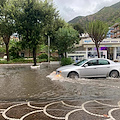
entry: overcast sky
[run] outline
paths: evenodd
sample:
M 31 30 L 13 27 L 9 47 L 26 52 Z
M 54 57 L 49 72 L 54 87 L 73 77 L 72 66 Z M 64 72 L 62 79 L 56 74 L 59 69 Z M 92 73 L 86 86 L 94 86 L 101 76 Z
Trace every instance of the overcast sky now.
M 53 0 L 55 6 L 59 11 L 61 17 L 67 22 L 78 16 L 84 16 L 89 15 L 95 13 L 104 7 L 110 6 L 120 1 L 120 0 Z

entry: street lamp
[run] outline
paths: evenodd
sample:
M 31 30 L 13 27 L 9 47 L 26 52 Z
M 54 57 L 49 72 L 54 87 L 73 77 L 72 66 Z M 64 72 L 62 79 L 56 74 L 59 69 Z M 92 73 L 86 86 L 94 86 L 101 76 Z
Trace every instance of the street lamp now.
M 50 37 L 48 35 L 48 63 L 50 63 Z

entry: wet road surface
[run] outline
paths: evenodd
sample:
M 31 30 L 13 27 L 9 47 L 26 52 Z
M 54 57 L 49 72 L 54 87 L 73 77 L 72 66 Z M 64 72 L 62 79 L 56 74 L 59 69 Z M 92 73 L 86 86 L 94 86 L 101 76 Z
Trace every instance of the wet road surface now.
M 60 65 L 50 65 L 49 68 L 46 64 L 41 65 L 40 69 L 35 70 L 31 69 L 29 64 L 27 65 L 0 65 L 0 89 L 1 93 L 0 94 L 0 120 L 6 120 L 4 119 L 13 120 L 56 120 L 60 119 L 67 120 L 119 120 L 120 118 L 120 82 L 120 78 L 114 79 L 110 78 L 88 79 L 81 78 L 76 80 L 56 77 L 54 71 Z M 45 76 L 50 75 L 47 77 Z

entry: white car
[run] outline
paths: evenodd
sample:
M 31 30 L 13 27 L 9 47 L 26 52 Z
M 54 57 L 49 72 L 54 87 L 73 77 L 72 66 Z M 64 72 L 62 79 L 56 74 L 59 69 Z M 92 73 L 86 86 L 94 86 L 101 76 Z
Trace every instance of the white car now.
M 116 63 L 108 59 L 98 58 L 94 58 L 92 59 L 85 59 L 74 64 L 70 65 L 63 66 L 59 68 L 56 70 L 56 74 L 60 75 L 60 76 L 73 78 L 86 77 L 109 77 L 107 76 L 115 78 L 119 77 L 120 73 L 120 63 Z

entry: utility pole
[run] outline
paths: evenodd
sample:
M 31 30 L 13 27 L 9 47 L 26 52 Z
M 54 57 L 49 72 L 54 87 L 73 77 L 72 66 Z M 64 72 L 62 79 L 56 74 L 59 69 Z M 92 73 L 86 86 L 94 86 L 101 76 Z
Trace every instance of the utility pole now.
M 50 63 L 50 37 L 48 35 L 48 63 Z

